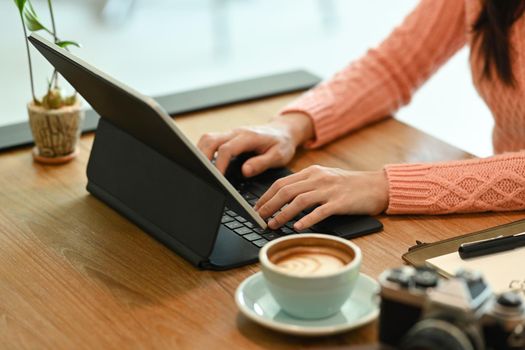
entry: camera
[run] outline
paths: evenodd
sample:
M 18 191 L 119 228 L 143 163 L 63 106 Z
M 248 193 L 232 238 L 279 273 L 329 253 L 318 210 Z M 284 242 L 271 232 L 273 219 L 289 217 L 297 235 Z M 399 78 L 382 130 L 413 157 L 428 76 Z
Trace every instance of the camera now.
M 403 350 L 525 350 L 525 302 L 519 293 L 512 291 L 499 294 L 494 294 L 482 275 L 478 272 L 462 270 L 450 279 L 443 278 L 435 270 L 428 268 L 416 268 L 405 266 L 384 271 L 379 278 L 381 289 L 381 308 L 379 322 L 379 338 L 382 343 Z

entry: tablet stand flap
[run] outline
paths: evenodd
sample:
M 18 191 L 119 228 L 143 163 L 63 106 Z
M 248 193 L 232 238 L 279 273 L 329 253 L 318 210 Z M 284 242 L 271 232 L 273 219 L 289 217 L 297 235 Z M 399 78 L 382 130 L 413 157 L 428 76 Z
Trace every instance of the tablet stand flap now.
M 88 181 L 88 191 L 115 209 L 124 216 L 135 223 L 151 235 L 196 265 L 206 260 L 213 250 L 225 203 L 224 194 L 176 163 L 101 117 L 91 152 L 87 171 Z

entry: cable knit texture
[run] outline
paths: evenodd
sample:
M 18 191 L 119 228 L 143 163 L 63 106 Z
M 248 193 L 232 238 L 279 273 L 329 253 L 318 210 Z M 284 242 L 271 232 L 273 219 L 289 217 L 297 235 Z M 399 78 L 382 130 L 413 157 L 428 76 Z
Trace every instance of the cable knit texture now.
M 471 47 L 470 63 L 473 81 L 478 92 L 488 105 L 494 117 L 493 144 L 496 155 L 485 159 L 475 159 L 434 164 L 393 164 L 385 167 L 389 183 L 389 214 L 439 214 L 461 212 L 520 210 L 525 208 L 525 152 L 518 152 L 525 148 L 525 82 L 523 59 L 525 52 L 525 18 L 520 18 L 514 25 L 510 34 L 512 67 L 517 83 L 513 89 L 498 81 L 482 79 L 482 58 L 478 55 L 471 28 L 478 16 L 481 8 L 479 0 L 422 0 L 412 13 L 377 48 L 369 50 L 367 54 L 338 73 L 331 79 L 317 86 L 286 107 L 281 113 L 301 112 L 310 116 L 314 124 L 315 138 L 305 146 L 313 148 L 319 147 L 344 134 L 391 115 L 398 109 L 409 102 L 414 91 L 430 77 L 437 69 L 466 44 Z

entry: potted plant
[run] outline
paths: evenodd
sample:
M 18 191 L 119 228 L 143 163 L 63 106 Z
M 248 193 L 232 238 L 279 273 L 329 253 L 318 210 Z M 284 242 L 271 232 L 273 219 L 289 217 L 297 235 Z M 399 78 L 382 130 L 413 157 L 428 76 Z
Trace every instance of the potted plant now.
M 33 71 L 27 33 L 32 32 L 45 32 L 51 36 L 55 44 L 67 50 L 71 46 L 81 47 L 78 43 L 68 40 L 60 40 L 57 34 L 53 8 L 51 0 L 46 1 L 51 21 L 51 30 L 42 24 L 29 0 L 13 0 L 19 12 L 23 28 L 27 54 L 31 87 L 32 99 L 27 105 L 30 125 L 35 145 L 33 149 L 33 156 L 36 161 L 48 164 L 58 164 L 67 162 L 75 158 L 78 154 L 78 145 L 84 114 L 76 91 L 69 96 L 60 88 L 58 71 L 54 70 L 48 82 L 46 92 L 42 99 L 38 99 L 35 93 Z

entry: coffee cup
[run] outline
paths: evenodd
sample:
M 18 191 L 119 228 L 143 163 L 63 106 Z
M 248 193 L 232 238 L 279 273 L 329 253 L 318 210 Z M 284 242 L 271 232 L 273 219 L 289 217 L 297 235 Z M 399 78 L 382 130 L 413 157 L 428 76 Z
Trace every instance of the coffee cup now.
M 348 240 L 333 236 L 321 234 L 302 234 L 283 237 L 270 242 L 260 250 L 259 257 L 264 278 L 268 289 L 275 300 L 285 312 L 294 317 L 305 319 L 318 319 L 328 317 L 338 312 L 350 296 L 358 278 L 362 257 L 360 248 Z

